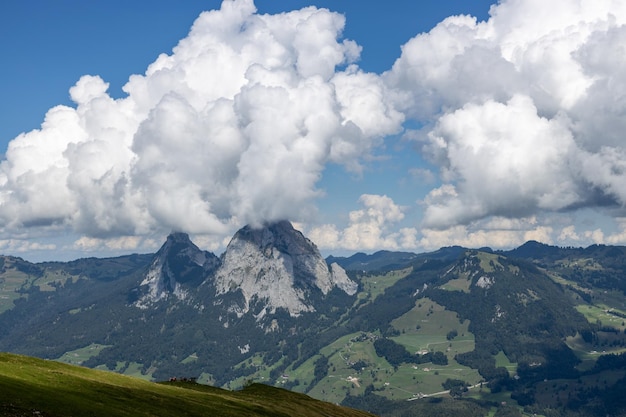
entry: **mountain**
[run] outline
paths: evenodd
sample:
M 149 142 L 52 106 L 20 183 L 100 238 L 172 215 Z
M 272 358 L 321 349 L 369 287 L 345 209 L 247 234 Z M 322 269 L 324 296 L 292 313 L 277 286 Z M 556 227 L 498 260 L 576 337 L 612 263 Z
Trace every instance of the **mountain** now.
M 66 264 L 57 263 L 32 265 L 22 261 L 8 259 L 3 280 L 13 280 L 18 273 L 23 283 L 10 286 L 22 296 L 0 318 L 0 349 L 47 358 L 57 358 L 71 352 L 88 350 L 91 355 L 79 362 L 85 365 L 125 371 L 138 366 L 145 377 L 163 380 L 182 371 L 202 377 L 204 381 L 221 385 L 251 372 L 250 368 L 234 366 L 254 355 L 264 355 L 263 360 L 279 375 L 283 357 L 297 358 L 300 344 L 334 322 L 355 300 L 358 287 L 338 265 L 328 266 L 313 243 L 286 222 L 278 222 L 259 229 L 243 228 L 234 236 L 222 257 L 200 250 L 184 233 L 171 234 L 156 254 L 149 256 L 139 255 L 101 260 L 89 259 Z M 109 269 L 109 274 L 103 274 L 101 268 Z M 135 268 L 122 269 L 134 263 Z
M 414 415 L 505 415 L 512 411 L 554 415 L 620 415 L 625 409 L 614 395 L 626 377 L 626 247 L 594 245 L 588 248 L 562 248 L 531 242 L 510 251 L 448 247 L 430 253 L 384 252 L 323 259 L 315 245 L 287 222 L 275 222 L 256 229 L 248 226 L 237 232 L 220 258 L 195 246 L 186 234 L 172 233 L 157 253 L 105 259 L 88 258 L 68 263 L 32 264 L 18 258 L 0 257 L 0 350 L 31 355 L 161 381 L 179 375 L 193 376 L 201 383 L 231 389 L 246 386 L 252 381 L 283 387 L 334 403 L 341 403 L 387 416 Z
M 329 263 L 336 263 L 345 269 L 359 271 L 376 271 L 400 269 L 405 266 L 409 265 L 418 255 L 408 252 L 379 251 L 370 255 L 360 252 L 348 257 L 338 257 L 330 256 L 325 259 Z
M 209 275 L 215 271 L 220 265 L 220 259 L 210 252 L 202 251 L 190 240 L 188 235 L 183 233 L 174 233 L 169 235 L 165 243 L 155 255 L 138 289 L 137 299 L 134 305 L 140 308 L 147 308 L 152 304 L 171 295 L 180 300 L 186 299 L 189 295 L 189 286 L 196 287 Z
M 349 295 L 355 295 L 358 285 L 349 279 L 341 267 L 334 263 L 329 267 L 320 254 L 313 242 L 306 238 L 287 221 L 281 221 L 256 230 L 247 226 L 237 232 L 228 245 L 222 260 L 222 264 L 214 277 L 218 296 L 234 290 L 240 292 L 243 297 L 243 306 L 232 306 L 239 316 L 249 312 L 251 303 L 261 304 L 260 311 L 256 316 L 260 319 L 267 313 L 275 314 L 278 309 L 284 309 L 291 316 L 297 316 L 302 313 L 316 311 L 312 301 L 327 295 L 335 286 Z
M 508 256 L 516 258 L 532 259 L 536 259 L 540 257 L 544 257 L 559 258 L 563 253 L 568 251 L 558 247 L 545 244 L 535 241 L 528 241 L 519 247 L 502 253 Z
M 439 278 L 447 283 L 427 289 L 426 296 L 439 304 L 456 312 L 460 320 L 470 319 L 468 330 L 475 335 L 476 345 L 474 351 L 460 354 L 456 359 L 460 363 L 476 368 L 486 380 L 491 380 L 498 375 L 495 360 L 489 352 L 504 352 L 509 361 L 518 364 L 518 368 L 534 365 L 534 371 L 554 378 L 572 371 L 578 360 L 565 343 L 566 338 L 575 336 L 579 332 L 591 331 L 591 325 L 584 316 L 574 309 L 572 301 L 564 292 L 561 286 L 532 265 L 495 254 L 477 251 L 468 251 L 466 255 L 455 263 Z
M 397 270 L 408 267 L 419 260 L 428 259 L 442 259 L 453 260 L 459 257 L 467 249 L 457 246 L 442 248 L 433 252 L 421 254 L 417 254 L 409 252 L 400 252 L 381 250 L 370 255 L 360 252 L 348 257 L 338 257 L 330 256 L 325 259 L 329 264 L 336 263 L 346 270 L 350 270 L 368 272 L 381 271 L 383 272 Z

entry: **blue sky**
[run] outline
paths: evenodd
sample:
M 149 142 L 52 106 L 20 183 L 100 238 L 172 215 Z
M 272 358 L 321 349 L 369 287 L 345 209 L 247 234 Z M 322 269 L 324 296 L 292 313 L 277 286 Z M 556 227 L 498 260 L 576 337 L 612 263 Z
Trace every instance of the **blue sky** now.
M 8 142 L 20 133 L 39 127 L 47 110 L 58 104 L 72 105 L 67 91 L 84 74 L 99 75 L 110 84 L 109 93 L 118 98 L 125 94 L 120 90 L 131 74 L 141 74 L 160 53 L 168 53 L 188 32 L 192 23 L 202 11 L 219 8 L 221 0 L 187 0 L 183 2 L 164 0 L 127 2 L 119 0 L 86 2 L 77 0 L 39 1 L 8 0 L 0 4 L 0 46 L 6 59 L 0 70 L 0 91 L 5 99 L 0 102 L 0 144 L 4 150 Z M 272 0 L 255 1 L 260 13 L 279 13 L 313 5 L 346 14 L 347 20 L 344 36 L 357 41 L 363 48 L 359 65 L 367 71 L 381 72 L 389 69 L 400 53 L 400 46 L 417 34 L 429 30 L 445 17 L 455 14 L 470 14 L 482 19 L 487 19 L 491 0 L 480 0 L 469 2 L 461 0 L 425 0 L 421 1 L 395 0 L 381 8 L 378 1 L 325 0 L 316 2 L 299 0 L 278 1 Z
M 582 5 L 572 0 L 542 1 L 393 1 L 383 6 L 375 1 L 225 1 L 145 2 L 11 1 L 0 3 L 0 44 L 5 58 L 0 70 L 0 146 L 5 154 L 0 171 L 0 252 L 37 260 L 66 259 L 154 251 L 172 229 L 188 232 L 200 247 L 220 253 L 237 227 L 288 217 L 328 255 L 383 249 L 425 251 L 448 245 L 514 247 L 531 238 L 555 245 L 622 244 L 626 243 L 624 140 L 625 64 L 618 49 L 626 39 L 626 7 L 605 1 Z

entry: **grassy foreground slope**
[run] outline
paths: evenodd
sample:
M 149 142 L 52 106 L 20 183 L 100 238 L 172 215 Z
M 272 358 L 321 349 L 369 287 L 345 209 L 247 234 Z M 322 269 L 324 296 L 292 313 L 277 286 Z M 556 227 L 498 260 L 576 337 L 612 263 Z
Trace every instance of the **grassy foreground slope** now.
M 354 410 L 319 401 L 304 395 L 264 385 L 254 384 L 240 391 L 233 392 L 217 388 L 186 382 L 158 384 L 110 372 L 100 371 L 19 355 L 0 353 L 0 416 L 39 415 L 49 417 L 72 416 L 221 416 L 278 416 L 290 416 L 309 417 L 321 416 L 354 417 L 372 415 L 361 411 Z

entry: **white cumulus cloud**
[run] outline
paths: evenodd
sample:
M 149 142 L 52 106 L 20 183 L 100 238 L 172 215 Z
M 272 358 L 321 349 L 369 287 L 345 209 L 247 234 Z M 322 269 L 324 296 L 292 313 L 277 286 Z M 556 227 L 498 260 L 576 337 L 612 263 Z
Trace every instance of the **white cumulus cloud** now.
M 404 217 L 404 207 L 398 206 L 389 196 L 381 195 L 364 194 L 359 198 L 359 202 L 363 208 L 349 212 L 349 223 L 343 230 L 334 225 L 323 225 L 314 227 L 307 231 L 307 235 L 323 249 L 374 250 L 386 249 L 390 250 L 407 249 L 414 249 L 417 245 L 417 230 L 413 228 L 402 228 L 396 232 L 396 226 Z
M 382 74 L 364 72 L 357 64 L 361 48 L 356 42 L 342 37 L 346 17 L 314 6 L 276 15 L 258 14 L 252 0 L 224 0 L 220 9 L 202 13 L 171 53 L 158 56 L 142 74 L 131 75 L 123 90 L 127 96 L 115 100 L 108 93 L 108 83 L 97 75 L 83 75 L 68 92 L 75 105 L 50 108 L 40 128 L 20 135 L 10 142 L 0 166 L 0 238 L 55 232 L 77 235 L 73 248 L 88 250 L 137 248 L 156 236 L 176 229 L 194 234 L 214 248 L 237 227 L 282 219 L 303 222 L 319 247 L 361 250 L 435 248 L 452 244 L 503 247 L 532 239 L 548 242 L 622 242 L 626 202 L 626 2 L 614 0 L 501 0 L 490 8 L 490 19 L 480 22 L 470 16 L 452 16 L 408 41 L 392 68 Z M 420 155 L 390 155 L 413 181 L 401 190 L 417 204 L 412 208 L 396 205 L 396 190 L 365 191 L 344 225 L 315 225 L 316 201 L 324 195 L 319 182 L 328 165 L 339 165 L 361 179 L 379 149 L 387 149 L 385 138 L 407 129 L 403 137 L 414 141 Z M 616 231 L 555 221 L 553 215 L 580 211 L 599 211 L 619 225 Z M 408 212 L 424 213 L 421 219 L 406 219 Z
M 422 154 L 439 169 L 440 184 L 421 200 L 425 211 L 423 227 L 445 230 L 492 217 L 525 218 L 539 213 L 568 211 L 586 207 L 623 209 L 626 204 L 626 150 L 623 133 L 626 129 L 626 3 L 609 0 L 589 2 L 574 0 L 504 0 L 491 7 L 489 20 L 480 23 L 470 16 L 448 17 L 429 32 L 416 36 L 403 46 L 401 56 L 384 76 L 387 83 L 398 90 L 399 104 L 409 117 L 417 120 L 424 126 L 419 133 L 407 136 L 418 138 Z
M 97 75 L 84 75 L 69 91 L 75 107 L 60 106 L 50 109 L 41 128 L 18 136 L 10 144 L 0 168 L 0 226 L 6 233 L 26 227 L 69 229 L 87 238 L 77 241 L 76 247 L 90 248 L 102 245 L 98 239 L 111 238 L 111 247 L 120 248 L 136 246 L 139 241 L 128 237 L 172 230 L 221 235 L 238 225 L 283 219 L 305 219 L 315 212 L 314 200 L 321 195 L 317 187 L 324 167 L 330 162 L 339 163 L 349 170 L 360 171 L 362 158 L 381 143 L 383 137 L 399 131 L 405 116 L 395 109 L 380 75 L 363 72 L 355 64 L 361 48 L 353 41 L 342 38 L 345 16 L 314 7 L 273 15 L 258 14 L 252 0 L 224 0 L 221 9 L 200 14 L 186 38 L 182 39 L 170 54 L 161 54 L 142 75 L 132 75 L 123 89 L 127 96 L 116 100 L 107 94 L 108 84 Z

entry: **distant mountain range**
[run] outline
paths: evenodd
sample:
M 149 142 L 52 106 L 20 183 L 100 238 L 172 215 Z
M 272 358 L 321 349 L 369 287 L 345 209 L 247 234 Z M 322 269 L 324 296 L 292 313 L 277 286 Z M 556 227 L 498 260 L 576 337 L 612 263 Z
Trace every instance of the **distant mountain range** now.
M 596 245 L 586 248 L 560 248 L 531 241 L 511 251 L 449 247 L 430 253 L 381 252 L 323 259 L 314 244 L 284 220 L 255 230 L 248 226 L 237 232 L 221 257 L 199 249 L 184 233 L 171 234 L 156 254 L 33 264 L 16 257 L 0 257 L 0 349 L 158 380 L 179 376 L 196 377 L 199 382 L 234 389 L 254 381 L 288 388 L 328 401 L 391 416 L 440 413 L 471 415 L 523 412 L 556 415 L 624 415 L 626 408 L 616 393 L 626 380 L 626 247 Z

